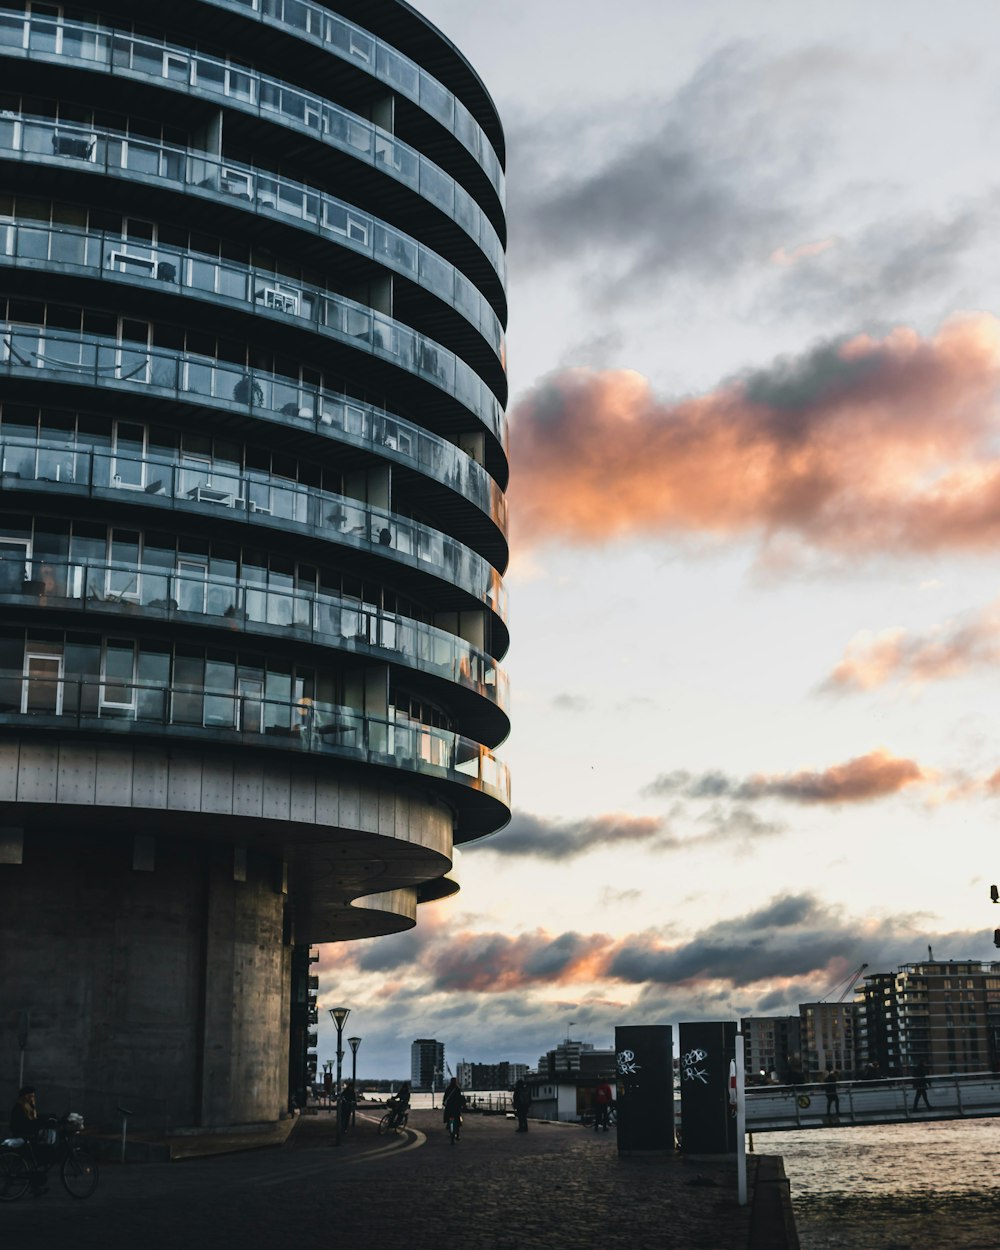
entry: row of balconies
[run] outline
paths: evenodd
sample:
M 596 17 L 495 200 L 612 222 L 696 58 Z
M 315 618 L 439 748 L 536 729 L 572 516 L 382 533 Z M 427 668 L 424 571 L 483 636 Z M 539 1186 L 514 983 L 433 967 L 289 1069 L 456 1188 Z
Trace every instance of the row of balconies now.
M 165 734 L 219 744 L 258 745 L 387 767 L 449 782 L 510 808 L 509 774 L 505 766 L 481 743 L 452 732 L 406 719 L 370 716 L 352 707 L 315 700 L 280 700 L 210 689 L 193 689 L 190 683 L 167 685 L 142 683 L 116 678 L 94 681 L 62 676 L 62 656 L 46 654 L 27 657 L 28 674 L 0 671 L 0 724 L 92 732 L 130 730 L 156 736 Z
M 0 479 L 6 491 L 28 491 L 37 498 L 40 491 L 129 502 L 136 509 L 154 506 L 196 514 L 207 512 L 260 528 L 262 538 L 275 532 L 299 531 L 340 546 L 368 551 L 433 576 L 490 608 L 501 623 L 506 620 L 506 596 L 498 570 L 487 560 L 453 537 L 387 509 L 362 504 L 345 496 L 289 482 L 280 485 L 271 478 L 223 471 L 181 459 L 179 463 L 153 458 L 134 459 L 115 453 L 78 450 L 72 446 L 35 448 L 0 440 Z M 150 513 L 150 524 L 162 522 Z
M 207 2 L 245 15 L 248 11 L 256 13 L 265 21 L 311 41 L 409 99 L 458 139 L 480 164 L 503 203 L 505 194 L 504 173 L 495 149 L 468 108 L 424 68 L 385 41 L 311 0 L 207 0 Z
M 100 336 L 0 324 L 0 370 L 26 379 L 77 384 L 157 396 L 169 395 L 178 402 L 219 407 L 230 412 L 252 411 L 253 418 L 341 443 L 402 466 L 439 483 L 491 518 L 502 533 L 506 533 L 506 501 L 501 489 L 480 464 L 450 442 L 378 409 L 322 388 L 307 387 L 259 370 L 244 371 L 209 357 L 157 348 L 146 351 L 146 365 L 132 363 L 140 351 L 135 345 Z M 50 477 L 68 451 L 42 439 L 34 456 L 25 448 L 17 452 L 25 478 Z M 164 459 L 155 455 L 139 456 L 121 473 L 116 466 L 110 477 L 143 487 L 156 480 L 154 465 Z M 206 462 L 209 474 L 232 475 L 233 463 Z M 77 446 L 68 452 L 71 457 L 90 456 L 91 448 Z M 128 423 L 142 426 L 132 414 Z
M 501 401 L 479 374 L 465 360 L 433 340 L 358 301 L 312 288 L 282 289 L 271 274 L 263 275 L 246 267 L 214 264 L 210 262 L 184 264 L 176 253 L 177 264 L 169 274 L 170 291 L 226 308 L 243 304 L 248 312 L 295 325 L 410 374 L 438 389 L 449 400 L 460 405 L 502 443 L 505 434 Z M 86 253 L 87 236 L 75 232 L 28 227 L 0 226 L 0 263 L 23 269 L 85 274 L 141 286 L 168 280 L 150 272 L 142 273 L 124 264 L 120 250 Z M 32 241 L 47 243 L 52 234 L 62 235 L 69 246 L 76 242 L 81 260 L 40 260 L 31 254 Z M 217 290 L 222 273 L 237 279 Z M 354 362 L 354 370 L 366 371 L 364 355 Z M 183 279 L 195 277 L 184 286 Z
M 154 565 L 104 564 L 74 564 L 51 560 L 28 562 L 12 552 L 13 542 L 4 538 L 0 555 L 0 599 L 9 609 L 18 603 L 51 611 L 71 609 L 90 618 L 110 618 L 211 625 L 231 636 L 234 630 L 249 637 L 270 635 L 388 662 L 423 673 L 474 692 L 505 715 L 491 718 L 497 738 L 506 731 L 509 688 L 507 675 L 489 655 L 445 631 L 343 597 L 291 589 L 267 589 L 208 574 L 207 566 L 192 558 L 178 560 L 181 572 L 168 572 Z
M 152 82 L 163 89 L 221 102 L 238 111 L 247 112 L 302 133 L 376 169 L 413 191 L 456 223 L 473 240 L 491 264 L 502 284 L 506 280 L 503 246 L 491 219 L 463 186 L 423 154 L 357 114 L 312 93 L 249 68 L 179 46 L 78 22 L 62 22 L 59 38 L 48 48 L 26 47 L 16 21 L 24 15 L 0 10 L 0 57 L 30 57 L 34 67 L 47 60 L 93 72 L 112 72 L 116 79 L 131 78 Z M 66 134 L 75 147 L 58 152 L 89 160 L 98 144 L 84 148 L 91 138 L 78 132 Z M 498 203 L 497 220 L 502 220 L 502 207 Z

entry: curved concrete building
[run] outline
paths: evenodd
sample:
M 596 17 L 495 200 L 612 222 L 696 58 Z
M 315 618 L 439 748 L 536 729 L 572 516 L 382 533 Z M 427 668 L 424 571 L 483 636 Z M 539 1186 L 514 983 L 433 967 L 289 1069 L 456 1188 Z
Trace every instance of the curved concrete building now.
M 453 845 L 497 831 L 509 818 L 509 777 L 494 751 L 507 735 L 506 511 L 504 138 L 495 109 L 476 73 L 449 40 L 401 0 L 99 0 L 85 6 L 0 3 L 0 950 L 0 1080 L 17 1085 L 19 1053 L 45 1107 L 71 1102 L 99 1122 L 125 1104 L 150 1128 L 274 1121 L 289 1099 L 289 1037 L 308 1023 L 308 983 L 292 966 L 310 944 L 384 935 L 414 925 L 419 902 L 451 893 Z

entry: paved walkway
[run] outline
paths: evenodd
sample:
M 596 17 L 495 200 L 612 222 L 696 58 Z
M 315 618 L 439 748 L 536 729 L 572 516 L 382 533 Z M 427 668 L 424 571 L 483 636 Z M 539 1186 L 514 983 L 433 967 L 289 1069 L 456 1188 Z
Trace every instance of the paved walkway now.
M 460 1142 L 451 1145 L 439 1112 L 413 1111 L 407 1132 L 389 1140 L 376 1135 L 379 1107 L 364 1108 L 340 1148 L 333 1146 L 334 1127 L 330 1116 L 304 1117 L 285 1147 L 179 1162 L 103 1167 L 100 1188 L 89 1201 L 70 1200 L 56 1178 L 46 1196 L 0 1207 L 0 1228 L 8 1245 L 72 1246 L 74 1250 L 203 1250 L 238 1246 L 242 1250 L 327 1250 L 393 1246 L 406 1250 L 648 1250 L 746 1250 L 750 1224 L 749 1210 L 737 1207 L 733 1166 L 687 1162 L 680 1158 L 618 1158 L 614 1133 L 598 1134 L 575 1125 L 533 1123 L 528 1134 L 516 1134 L 512 1119 L 467 1115 Z

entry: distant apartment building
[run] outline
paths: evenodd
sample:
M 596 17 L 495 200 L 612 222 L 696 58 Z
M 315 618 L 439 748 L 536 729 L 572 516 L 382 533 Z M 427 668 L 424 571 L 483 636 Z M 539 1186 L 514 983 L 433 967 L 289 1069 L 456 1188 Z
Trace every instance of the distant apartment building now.
M 457 1067 L 456 1074 L 459 1084 L 463 1090 L 474 1091 L 498 1091 L 511 1089 L 517 1080 L 525 1078 L 528 1072 L 528 1064 L 503 1061 L 493 1064 L 470 1063 L 462 1061 Z
M 444 1081 L 445 1064 L 444 1057 L 444 1044 L 432 1039 L 416 1039 L 411 1046 L 411 1089 L 428 1091 L 442 1088 Z
M 886 1031 L 884 1042 L 869 1013 L 866 995 L 867 1057 L 878 1061 L 880 1068 L 889 1058 L 887 1048 L 898 1037 L 899 1067 L 908 1072 L 920 1064 L 937 1073 L 967 1073 L 994 1070 L 1000 1065 L 1000 964 L 974 961 L 929 961 L 901 966 L 894 977 L 894 995 L 882 984 L 881 1027 L 894 1011 L 898 1022 L 894 1032 Z
M 768 1017 L 744 1017 L 741 1027 L 744 1040 L 746 1074 L 751 1080 L 776 1076 L 780 1083 L 787 1083 L 792 1075 L 802 1071 L 801 1017 L 797 1016 L 782 1016 Z
M 857 1051 L 858 1065 L 869 1075 L 895 1075 L 901 1073 L 903 1065 L 901 1027 L 896 972 L 880 972 L 865 976 L 863 985 L 856 990 L 857 1024 Z
M 539 1058 L 537 1070 L 539 1077 L 550 1077 L 559 1074 L 570 1074 L 584 1077 L 606 1075 L 615 1073 L 615 1053 L 613 1048 L 597 1049 L 592 1044 L 568 1039 Z
M 841 1073 L 853 1074 L 857 1066 L 857 1028 L 858 1010 L 854 1002 L 831 1003 L 815 1002 L 800 1005 L 801 1045 L 804 1075 L 811 1077 L 819 1076 L 832 1068 Z

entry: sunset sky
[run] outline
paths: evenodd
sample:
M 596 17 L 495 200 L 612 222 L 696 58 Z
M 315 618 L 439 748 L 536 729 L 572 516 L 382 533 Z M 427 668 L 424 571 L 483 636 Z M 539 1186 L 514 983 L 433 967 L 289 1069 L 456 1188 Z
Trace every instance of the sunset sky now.
M 350 1005 L 361 1076 L 407 1075 L 412 1038 L 443 1040 L 448 1060 L 531 1062 L 567 1035 L 609 1046 L 615 1025 L 793 1012 L 866 961 L 873 972 L 927 957 L 991 959 L 1000 800 L 1000 184 L 998 174 L 1000 14 L 991 3 L 695 0 L 418 0 L 417 6 L 466 53 L 495 97 L 508 137 L 513 562 L 509 571 L 514 732 L 501 751 L 511 766 L 515 817 L 506 831 L 461 854 L 461 895 L 423 908 L 408 935 L 322 948 L 320 1060 L 336 1049 L 325 1007 Z

